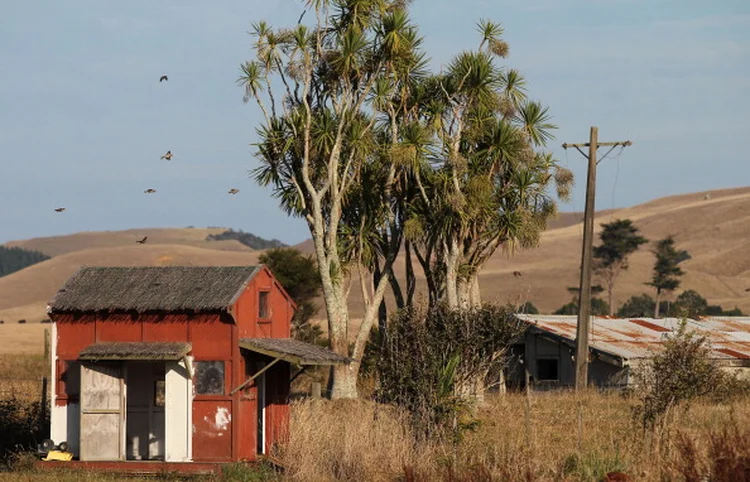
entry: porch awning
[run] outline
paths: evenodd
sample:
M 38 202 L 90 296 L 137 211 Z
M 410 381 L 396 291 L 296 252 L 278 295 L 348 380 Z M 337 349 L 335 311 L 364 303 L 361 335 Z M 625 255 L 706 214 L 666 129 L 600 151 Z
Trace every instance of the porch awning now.
M 144 361 L 155 360 L 174 361 L 179 360 L 186 356 L 192 349 L 191 343 L 187 342 L 101 342 L 89 345 L 82 350 L 79 355 L 79 360 L 111 360 L 136 361 L 140 360 Z
M 241 348 L 299 365 L 335 365 L 348 363 L 349 359 L 341 356 L 326 348 L 312 344 L 289 338 L 242 338 L 239 343 Z

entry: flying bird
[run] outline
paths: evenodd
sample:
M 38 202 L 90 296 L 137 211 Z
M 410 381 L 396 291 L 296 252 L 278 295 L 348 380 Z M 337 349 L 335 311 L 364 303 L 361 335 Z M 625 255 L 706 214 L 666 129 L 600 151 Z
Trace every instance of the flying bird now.
M 159 159 L 164 159 L 168 160 L 168 161 L 172 159 L 173 155 L 171 152 L 171 150 L 168 150 L 165 155 L 164 155 Z
M 136 240 L 136 243 L 141 244 L 145 244 L 147 240 L 148 236 L 144 236 L 142 239 L 138 240 Z
M 67 209 L 63 207 L 59 207 L 61 208 L 55 208 L 54 211 L 60 213 L 65 211 Z
M 154 189 L 150 188 L 145 190 L 144 189 L 144 193 L 149 194 L 158 192 Z
M 168 81 L 168 76 L 166 75 L 162 75 L 159 80 L 160 83 L 164 81 Z
M 516 277 L 521 277 L 522 275 L 523 274 L 519 271 L 513 271 L 513 276 Z
M 239 189 L 233 188 L 229 190 L 228 193 L 233 195 L 238 193 L 239 191 Z

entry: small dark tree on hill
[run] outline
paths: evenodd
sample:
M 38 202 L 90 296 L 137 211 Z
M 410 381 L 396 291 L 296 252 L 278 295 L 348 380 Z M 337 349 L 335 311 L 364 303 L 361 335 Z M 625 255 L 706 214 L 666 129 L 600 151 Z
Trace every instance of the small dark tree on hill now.
M 621 271 L 628 269 L 628 259 L 631 254 L 638 250 L 639 246 L 647 242 L 646 238 L 638 234 L 638 230 L 629 219 L 619 219 L 609 223 L 602 224 L 603 229 L 600 235 L 602 245 L 593 247 L 594 268 L 597 274 L 602 277 L 605 283 L 608 296 L 609 315 L 613 315 L 613 292 L 616 281 Z
M 647 317 L 654 313 L 654 307 L 655 303 L 654 299 L 647 294 L 644 294 L 631 297 L 617 310 L 617 316 L 622 318 L 641 317 Z
M 306 255 L 294 248 L 275 248 L 267 251 L 259 256 L 259 261 L 267 266 L 297 305 L 297 309 L 292 320 L 292 337 L 311 343 L 317 343 L 321 341 L 322 329 L 309 321 L 317 314 L 319 307 L 313 302 L 321 293 L 321 282 L 316 263 L 312 256 Z
M 656 261 L 653 270 L 653 274 L 651 282 L 645 284 L 656 288 L 656 297 L 654 305 L 654 318 L 658 318 L 660 311 L 660 300 L 662 293 L 670 293 L 679 287 L 681 282 L 680 278 L 685 272 L 678 266 L 682 262 L 691 258 L 689 254 L 686 250 L 678 250 L 675 246 L 675 241 L 672 235 L 658 241 L 653 251 L 656 257 Z
M 591 297 L 591 315 L 596 316 L 606 316 L 610 313 L 609 307 L 605 301 L 597 297 Z M 578 298 L 574 298 L 568 303 L 564 305 L 554 312 L 555 315 L 578 315 Z

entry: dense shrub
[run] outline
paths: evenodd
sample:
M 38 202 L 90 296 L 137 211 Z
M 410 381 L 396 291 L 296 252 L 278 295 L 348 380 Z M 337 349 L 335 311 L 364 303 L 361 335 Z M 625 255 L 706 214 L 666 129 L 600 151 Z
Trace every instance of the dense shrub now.
M 609 314 L 609 306 L 606 301 L 596 297 L 591 297 L 591 314 L 595 316 L 605 316 Z M 577 315 L 578 311 L 578 299 L 573 299 L 572 301 L 555 311 L 554 314 L 559 315 Z
M 33 448 L 45 438 L 49 432 L 49 417 L 47 412 L 43 412 L 40 402 L 29 402 L 13 398 L 8 399 L 0 399 L 0 464 L 7 463 L 10 457 L 16 452 Z
M 402 309 L 389 322 L 381 348 L 377 367 L 379 384 L 376 394 L 377 400 L 404 408 L 410 414 L 413 427 L 418 436 L 428 438 L 432 436 L 449 436 L 455 439 L 465 430 L 473 427 L 475 421 L 471 413 L 472 398 L 465 396 L 475 388 L 483 389 L 483 381 L 489 371 L 495 370 L 505 362 L 505 355 L 510 345 L 522 332 L 523 326 L 512 314 L 512 310 L 490 305 L 471 310 L 451 310 L 442 304 L 432 308 L 417 307 Z
M 711 351 L 707 338 L 687 329 L 687 324 L 683 321 L 675 332 L 666 338 L 663 351 L 644 361 L 633 373 L 637 388 L 638 403 L 634 409 L 635 415 L 645 428 L 651 428 L 661 421 L 672 407 L 682 403 L 688 403 L 700 397 L 709 396 L 725 398 L 744 389 L 744 383 L 724 372 L 711 358 Z

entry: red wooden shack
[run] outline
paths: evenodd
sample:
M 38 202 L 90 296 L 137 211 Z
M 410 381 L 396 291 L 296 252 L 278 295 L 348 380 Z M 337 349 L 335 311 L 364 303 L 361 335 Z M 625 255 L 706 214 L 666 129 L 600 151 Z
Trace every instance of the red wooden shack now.
M 288 401 L 292 370 L 307 365 L 330 365 L 347 361 L 327 349 L 290 339 L 290 321 L 296 306 L 266 266 L 226 267 L 84 267 L 71 277 L 49 303 L 48 311 L 53 323 L 52 366 L 53 394 L 51 436 L 55 443 L 66 441 L 75 457 L 81 461 L 105 463 L 141 460 L 172 462 L 212 462 L 253 461 L 286 436 L 289 418 Z

